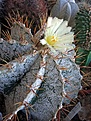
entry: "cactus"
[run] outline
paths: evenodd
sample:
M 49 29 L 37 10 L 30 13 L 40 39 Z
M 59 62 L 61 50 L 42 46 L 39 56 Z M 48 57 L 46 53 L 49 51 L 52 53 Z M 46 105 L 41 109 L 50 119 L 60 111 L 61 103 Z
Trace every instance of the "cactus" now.
M 0 74 L 1 74 L 0 82 L 2 83 L 1 87 L 1 91 L 6 91 L 7 89 L 14 88 L 12 84 L 17 83 L 17 81 L 21 80 L 21 84 L 16 87 L 17 91 L 15 93 L 20 90 L 20 94 L 18 95 L 19 101 L 15 107 L 15 108 L 11 106 L 13 110 L 11 114 L 5 117 L 4 121 L 13 120 L 13 121 L 17 120 L 21 120 L 24 113 L 25 119 L 25 120 L 40 121 L 47 121 L 53 119 L 51 118 L 56 118 L 56 115 L 59 110 L 62 109 L 64 103 L 69 104 L 72 99 L 77 97 L 78 93 L 81 88 L 81 81 L 82 77 L 80 73 L 80 68 L 76 65 L 74 55 L 75 57 L 74 47 L 75 47 L 73 43 L 74 41 L 74 37 L 73 32 L 69 32 L 71 31 L 71 27 L 68 27 L 68 21 L 66 21 L 56 18 L 49 17 L 47 23 L 41 24 L 42 25 L 39 31 L 36 33 L 32 35 L 29 27 L 28 25 L 26 29 L 25 21 L 24 23 L 20 23 L 23 22 L 18 20 L 18 21 L 14 19 L 11 30 L 11 37 L 7 37 L 9 38 L 8 42 L 3 42 L 5 41 L 1 39 L 1 44 L 6 47 L 5 45 L 8 45 L 8 48 L 9 52 L 5 52 L 8 53 L 11 57 L 7 60 L 11 62 L 6 62 L 6 56 L 4 59 L 5 64 L 2 63 Z M 13 101 L 12 97 L 8 96 L 7 102 L 6 100 L 7 107 L 9 105 L 9 101 L 8 100 Z M 28 89 L 29 89 L 27 95 L 25 91 L 26 90 L 27 90 L 25 85 L 27 85 Z M 22 53 L 22 47 L 26 47 L 26 53 L 24 50 Z M 36 79 L 32 76 L 36 73 L 35 72 L 37 73 L 36 78 Z M 10 49 L 13 45 L 14 51 L 9 51 L 11 50 Z M 27 75 L 29 72 L 30 76 L 27 80 Z M 18 58 L 18 53 L 22 55 L 20 56 L 22 57 Z M 17 54 L 13 52 L 16 51 L 16 46 L 17 47 Z M 24 80 L 26 80 L 25 83 L 26 83 L 24 86 Z M 24 38 L 20 36 L 21 35 L 25 36 L 24 37 Z M 22 41 L 26 39 L 26 42 Z M 23 96 L 21 93 L 23 90 Z M 13 98 L 17 98 L 17 95 Z M 21 100 L 19 98 L 23 97 Z M 20 37 L 22 38 L 24 39 L 20 39 Z M 3 58 L 3 54 L 1 54 L 2 56 Z M 17 57 L 13 57 L 13 55 L 15 56 Z M 4 55 L 7 56 L 7 54 Z M 12 60 L 15 59 L 14 61 Z M 15 103 L 17 102 L 12 102 Z
M 27 120 L 28 119 L 43 121 L 49 120 L 53 118 L 53 115 L 55 119 L 57 111 L 63 107 L 63 103 L 69 104 L 71 99 L 76 98 L 79 90 L 81 89 L 81 81 L 82 77 L 80 73 L 79 67 L 75 64 L 74 59 L 75 52 L 68 47 L 68 44 L 73 50 L 74 46 L 72 43 L 74 39 L 73 33 L 74 32 L 70 33 L 71 27 L 67 27 L 68 22 L 66 21 L 61 20 L 57 18 L 54 18 L 52 23 L 55 30 L 52 35 L 52 33 L 50 33 L 53 29 L 49 27 L 50 21 L 52 19 L 48 19 L 49 22 L 47 22 L 47 27 L 42 30 L 44 34 L 44 38 L 45 40 L 48 35 L 50 36 L 55 36 L 55 31 L 57 32 L 57 37 L 60 35 L 60 36 L 64 35 L 62 40 L 60 44 L 64 44 L 64 50 L 60 49 L 61 48 L 55 46 L 55 49 L 54 46 L 49 41 L 51 41 L 51 38 L 48 39 L 49 44 L 43 45 L 37 45 L 41 47 L 35 52 L 34 48 L 30 49 L 31 54 L 36 56 L 33 56 L 29 55 L 21 57 L 20 59 L 13 62 L 12 61 L 8 64 L 12 64 L 11 68 L 5 67 L 9 70 L 5 74 L 6 70 L 1 71 L 1 78 L 5 79 L 5 80 L 9 77 L 8 74 L 14 77 L 8 80 L 11 83 L 7 83 L 7 87 L 3 87 L 5 86 L 4 81 L 3 82 L 4 86 L 2 86 L 2 89 L 8 89 L 8 85 L 9 87 L 11 86 L 12 88 L 12 81 L 14 84 L 18 80 L 21 79 L 28 70 L 32 64 L 31 59 L 33 63 L 38 56 L 42 61 L 41 63 L 40 61 L 40 68 L 37 72 L 36 82 L 35 80 L 31 86 L 31 84 L 27 84 L 29 89 L 29 93 L 26 96 L 24 100 L 17 104 L 20 106 L 16 108 L 9 117 L 6 117 L 5 121 L 10 120 L 17 118 L 18 113 L 21 112 L 25 115 L 28 110 L 30 112 L 30 116 L 26 115 Z M 65 30 L 62 35 L 59 32 L 63 30 L 64 26 Z M 41 92 L 39 91 L 41 86 L 42 89 L 44 90 Z M 19 78 L 14 74 L 20 74 Z M 17 79 L 16 81 L 10 80 L 14 78 Z M 16 41 L 11 41 L 12 39 L 7 43 L 13 42 L 12 43 Z M 35 39 L 36 34 L 32 37 L 32 41 L 34 36 Z M 41 42 L 45 41 L 43 39 L 39 41 Z M 41 38 L 41 34 L 37 35 Z M 14 22 L 14 27 L 16 28 L 15 24 Z M 57 27 L 54 27 L 56 23 Z M 69 39 L 65 39 L 68 37 L 69 35 Z M 35 55 L 37 54 L 38 52 L 39 56 Z M 15 43 L 16 44 L 17 44 L 19 40 Z M 21 27 L 21 23 L 19 23 L 19 24 Z M 63 39 L 65 41 L 62 43 Z M 65 33 L 67 34 L 65 37 Z M 34 45 L 34 42 L 33 44 L 32 48 Z M 48 34 L 49 31 L 50 34 Z M 24 85 L 23 88 L 25 88 Z M 17 36 L 16 39 L 18 38 Z M 60 43 L 60 38 L 59 40 Z M 33 66 L 35 69 L 34 65 Z M 32 71 L 31 69 L 30 72 Z M 9 73 L 12 72 L 11 74 Z
M 29 1 L 23 0 L 19 0 L 21 1 L 15 0 L 1 0 L 0 3 L 0 24 L 2 24 L 1 31 L 2 29 L 1 34 L 3 38 L 2 32 L 3 34 L 3 31 L 7 31 L 7 28 L 9 32 L 11 27 L 10 25 L 12 25 L 12 23 L 8 23 L 11 21 L 9 19 L 9 22 L 7 22 L 7 18 L 11 16 L 12 17 L 19 21 L 20 21 L 19 14 L 22 16 L 23 20 L 23 22 L 26 21 L 27 18 L 27 24 L 24 25 L 27 27 L 29 27 L 30 20 L 34 21 L 33 22 L 32 25 L 33 23 L 33 28 L 32 28 L 33 30 L 36 25 L 37 31 L 40 25 L 41 27 L 40 23 L 41 24 L 40 20 L 46 19 L 47 15 L 47 11 L 46 4 L 45 0 L 27 0 Z M 34 32 L 34 31 L 35 30 L 31 31 Z
M 75 0 L 57 0 L 56 4 L 54 5 L 51 11 L 51 15 L 52 17 L 56 17 L 69 21 L 69 24 L 70 26 L 74 26 L 74 22 L 75 18 L 76 15 L 79 10 L 77 3 L 75 3 Z
M 91 8 L 88 8 L 88 9 L 84 7 L 82 8 L 80 8 L 80 10 L 77 15 L 76 18 L 75 32 L 76 36 L 77 53 L 77 55 L 76 62 L 81 65 L 88 66 L 90 64 L 91 60 L 91 45 L 90 40 L 91 42 L 91 36 L 90 38 L 91 34 L 91 19 L 90 15 L 91 11 Z

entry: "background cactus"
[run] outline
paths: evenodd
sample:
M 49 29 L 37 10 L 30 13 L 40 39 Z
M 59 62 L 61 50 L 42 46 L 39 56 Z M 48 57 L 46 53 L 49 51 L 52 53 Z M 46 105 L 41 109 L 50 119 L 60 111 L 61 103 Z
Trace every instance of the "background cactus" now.
M 80 10 L 77 14 L 76 16 L 76 20 L 75 24 L 76 22 L 75 28 L 76 40 L 77 50 L 77 54 L 78 58 L 77 56 L 76 61 L 78 64 L 88 66 L 90 64 L 91 60 L 91 36 L 90 38 L 91 34 L 91 21 L 90 12 L 91 12 L 90 8 L 87 8 L 87 10 L 84 6 L 83 8 L 80 8 Z
M 30 22 L 32 19 L 33 31 L 31 32 L 34 32 L 34 29 L 36 25 L 36 30 L 38 30 L 41 23 L 40 21 L 44 20 L 45 18 L 46 20 L 47 12 L 47 8 L 45 0 L 27 0 L 29 1 L 23 0 L 19 0 L 21 1 L 15 0 L 1 0 L 0 3 L 0 23 L 2 24 L 1 31 L 2 29 L 1 33 L 3 33 L 3 29 L 5 31 L 9 30 L 7 31 L 10 31 L 12 23 L 9 23 L 10 21 L 10 19 L 8 23 L 7 19 L 7 18 L 11 16 L 12 17 L 19 21 L 21 21 L 19 15 L 19 13 L 22 17 L 22 20 L 23 22 L 26 21 L 27 18 L 27 25 L 25 22 L 25 26 L 28 27 L 29 27 Z
M 77 3 L 75 3 L 75 0 L 57 0 L 56 4 L 55 4 L 51 10 L 51 13 L 50 13 L 52 17 L 56 17 L 61 18 L 65 20 L 69 21 L 69 25 L 72 26 L 74 26 L 74 22 L 76 13 L 80 10 L 79 9 Z
M 86 1 L 88 0 L 83 0 L 81 1 L 79 0 L 79 3 L 77 0 L 80 10 L 77 15 L 76 18 L 76 25 L 75 29 L 76 45 L 77 45 L 76 52 L 77 50 L 76 63 L 78 63 L 80 65 L 81 69 L 81 71 L 83 75 L 82 85 L 83 89 L 82 94 L 83 92 L 85 97 L 84 99 L 83 97 L 79 100 L 81 100 L 82 107 L 81 112 L 80 110 L 78 114 L 80 119 L 80 120 L 84 120 L 88 121 L 91 120 L 90 113 L 91 112 L 88 108 L 88 104 L 90 107 L 91 103 L 89 103 L 90 97 L 91 84 L 89 80 L 91 80 L 91 2 L 90 0 Z M 87 113 L 84 111 L 88 110 L 88 112 Z M 77 29 L 79 29 L 78 31 L 77 33 Z M 84 93 L 85 91 L 88 93 Z M 84 117 L 83 115 L 84 113 Z M 83 103 L 84 102 L 86 103 Z

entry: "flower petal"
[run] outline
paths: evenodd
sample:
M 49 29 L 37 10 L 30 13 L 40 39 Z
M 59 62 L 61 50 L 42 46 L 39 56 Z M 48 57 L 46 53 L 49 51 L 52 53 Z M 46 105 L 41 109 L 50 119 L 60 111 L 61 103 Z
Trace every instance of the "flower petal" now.
M 50 35 L 50 34 L 54 34 L 58 29 L 62 22 L 63 22 L 63 19 L 59 19 L 55 17 L 53 20 L 49 19 L 50 22 L 48 22 L 49 23 L 49 25 L 47 25 L 47 30 L 45 31 L 45 35 L 48 35 L 48 34 Z M 51 18 L 51 17 L 50 17 Z M 50 23 L 51 22 L 51 23 Z M 49 27 L 48 26 L 49 26 Z
M 69 51 L 75 48 L 76 47 L 72 44 L 62 44 L 60 47 L 59 45 L 54 47 L 55 49 L 60 51 L 64 53 L 64 52 Z
M 47 23 L 47 27 L 50 27 L 53 20 L 52 21 L 52 17 L 48 17 Z
M 41 39 L 40 42 L 42 45 L 48 44 L 47 43 L 45 39 Z
M 64 29 L 60 29 L 59 27 L 59 29 L 56 33 L 56 36 L 61 36 L 70 32 L 71 31 L 71 27 L 65 27 Z
M 74 33 L 73 32 L 70 32 L 71 33 L 65 34 L 66 35 L 58 36 L 58 42 L 57 43 L 72 43 L 74 41 Z M 55 44 L 56 44 L 56 43 Z
M 66 32 L 63 32 L 68 28 L 68 26 L 67 28 L 68 22 L 67 21 L 63 21 L 61 25 L 60 25 L 58 29 L 55 33 L 56 35 L 60 35 L 58 34 L 62 35 Z M 70 30 L 72 28 L 67 29 Z
M 51 28 L 54 34 L 57 30 L 58 30 L 63 21 L 63 19 L 59 19 L 55 17 L 52 22 L 52 28 Z

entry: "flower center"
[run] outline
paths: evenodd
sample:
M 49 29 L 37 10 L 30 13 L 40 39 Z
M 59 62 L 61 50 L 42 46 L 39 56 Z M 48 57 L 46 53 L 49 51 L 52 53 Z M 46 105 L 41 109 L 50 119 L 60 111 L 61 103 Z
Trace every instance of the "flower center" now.
M 48 36 L 46 39 L 47 43 L 52 46 L 57 42 L 57 38 L 54 36 Z

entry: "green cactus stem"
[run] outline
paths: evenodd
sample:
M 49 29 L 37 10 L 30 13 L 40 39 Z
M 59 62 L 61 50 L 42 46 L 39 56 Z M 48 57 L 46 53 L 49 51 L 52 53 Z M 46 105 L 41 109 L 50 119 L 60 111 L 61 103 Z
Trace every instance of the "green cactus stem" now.
M 77 13 L 76 18 L 75 32 L 76 36 L 77 53 L 77 57 L 76 60 L 77 64 L 88 66 L 90 64 L 91 60 L 90 54 L 91 52 L 91 42 L 90 44 L 91 38 L 91 16 L 90 18 L 91 14 L 90 16 L 91 10 L 91 6 L 90 8 L 86 8 L 84 7 L 79 9 L 81 10 Z

